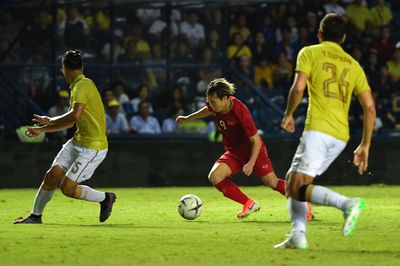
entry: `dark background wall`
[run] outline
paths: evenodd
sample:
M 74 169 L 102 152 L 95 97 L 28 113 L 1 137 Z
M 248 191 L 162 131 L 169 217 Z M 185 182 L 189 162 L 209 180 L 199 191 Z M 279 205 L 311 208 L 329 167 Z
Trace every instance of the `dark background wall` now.
M 213 163 L 223 152 L 222 144 L 200 140 L 181 141 L 175 140 L 136 140 L 127 142 L 111 142 L 107 157 L 87 183 L 97 187 L 168 186 L 190 186 L 209 185 L 207 178 L 208 173 Z M 371 150 L 369 173 L 359 176 L 352 164 L 352 153 L 359 141 L 354 140 L 348 144 L 345 150 L 322 177 L 318 178 L 316 182 L 321 184 L 342 185 L 373 184 L 373 183 L 400 184 L 398 176 L 400 172 L 400 139 L 374 139 Z M 21 187 L 36 187 L 40 184 L 44 174 L 61 147 L 61 143 L 26 144 L 14 142 L 0 142 L 0 188 Z M 298 143 L 296 139 L 265 139 L 272 162 L 278 177 L 284 177 Z M 261 184 L 257 176 L 253 175 L 249 177 L 239 174 L 233 178 L 240 185 L 257 185 Z

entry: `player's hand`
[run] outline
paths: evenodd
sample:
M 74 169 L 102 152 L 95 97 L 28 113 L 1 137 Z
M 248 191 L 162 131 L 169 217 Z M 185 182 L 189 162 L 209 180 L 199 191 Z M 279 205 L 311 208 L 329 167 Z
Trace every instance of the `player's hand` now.
M 285 130 L 286 132 L 290 133 L 294 133 L 295 131 L 295 126 L 294 119 L 292 115 L 285 115 L 282 120 L 281 123 L 281 128 Z
M 358 173 L 361 175 L 367 170 L 368 166 L 369 148 L 362 145 L 359 145 L 355 151 L 354 152 L 353 164 L 358 168 Z
M 255 166 L 249 163 L 248 163 L 244 165 L 243 168 L 243 173 L 247 176 L 249 176 L 253 171 L 253 167 Z
M 39 127 L 35 126 L 31 127 L 27 127 L 27 131 L 26 129 L 25 134 L 29 137 L 34 138 L 41 134 L 42 132 L 43 134 L 43 129 Z
M 175 121 L 177 123 L 175 124 L 181 125 L 187 121 L 187 116 L 178 116 Z
M 34 118 L 31 120 L 39 125 L 51 125 L 52 123 L 52 121 L 50 117 L 46 116 L 42 116 L 35 114 L 34 113 Z

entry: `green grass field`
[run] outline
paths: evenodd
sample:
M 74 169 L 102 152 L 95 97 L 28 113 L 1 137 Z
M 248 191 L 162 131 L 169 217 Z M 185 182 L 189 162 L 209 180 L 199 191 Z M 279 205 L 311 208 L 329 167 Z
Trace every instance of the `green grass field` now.
M 118 196 L 111 218 L 103 224 L 98 223 L 99 207 L 97 203 L 69 199 L 58 192 L 46 208 L 42 225 L 13 225 L 12 221 L 19 216 L 29 214 L 36 189 L 0 189 L 0 265 L 247 265 L 400 265 L 400 187 L 378 186 L 367 187 L 334 187 L 335 190 L 349 196 L 358 196 L 366 198 L 368 205 L 359 222 L 356 232 L 349 238 L 341 237 L 342 214 L 335 209 L 326 207 L 313 207 L 317 220 L 308 223 L 308 238 L 310 249 L 306 251 L 294 250 L 274 250 L 271 246 L 283 240 L 290 229 L 285 198 L 270 189 L 262 187 L 242 187 L 243 191 L 261 203 L 261 212 L 252 215 L 242 221 L 237 220 L 236 215 L 240 208 L 238 204 L 231 202 L 211 187 L 196 188 L 112 189 Z M 202 216 L 195 221 L 187 221 L 180 217 L 176 208 L 178 199 L 187 192 L 196 194 L 203 200 L 204 206 Z

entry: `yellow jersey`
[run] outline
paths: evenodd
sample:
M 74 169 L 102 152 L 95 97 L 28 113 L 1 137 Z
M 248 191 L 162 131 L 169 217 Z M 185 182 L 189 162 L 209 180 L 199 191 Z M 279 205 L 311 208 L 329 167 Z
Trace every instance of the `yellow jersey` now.
M 308 76 L 307 84 L 309 97 L 309 102 L 305 124 L 305 131 L 319 131 L 332 136 L 340 140 L 347 142 L 349 137 L 348 113 L 353 92 L 356 96 L 364 92 L 371 90 L 368 84 L 365 73 L 359 64 L 337 44 L 333 42 L 325 41 L 319 44 L 305 47 L 298 53 L 296 71 L 302 72 Z
M 108 143 L 106 133 L 106 123 L 104 106 L 97 88 L 91 79 L 87 78 L 81 73 L 70 85 L 71 92 L 70 105 L 70 111 L 76 102 L 85 105 L 83 112 L 80 118 L 76 123 L 77 130 L 73 138 L 76 141 L 82 146 L 96 150 L 102 150 L 108 148 Z

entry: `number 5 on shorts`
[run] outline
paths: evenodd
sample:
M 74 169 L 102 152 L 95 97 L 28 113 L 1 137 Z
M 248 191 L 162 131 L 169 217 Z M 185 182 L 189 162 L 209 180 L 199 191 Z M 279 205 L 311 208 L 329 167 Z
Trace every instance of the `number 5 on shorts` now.
M 82 164 L 80 162 L 76 162 L 73 167 L 71 171 L 74 175 L 75 174 L 78 172 L 79 168 Z

